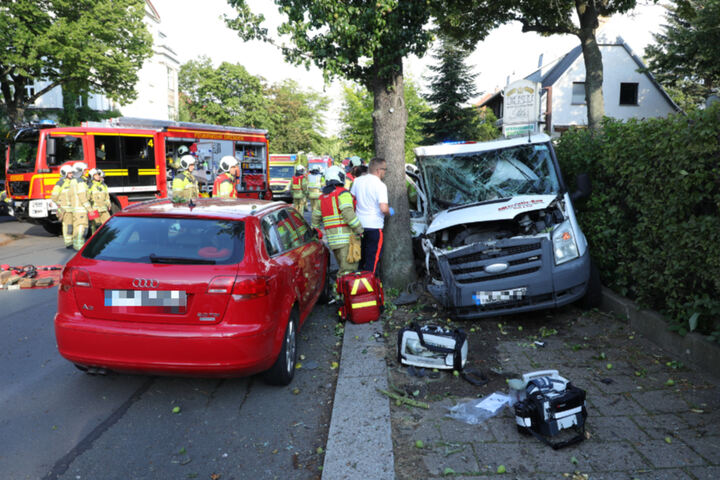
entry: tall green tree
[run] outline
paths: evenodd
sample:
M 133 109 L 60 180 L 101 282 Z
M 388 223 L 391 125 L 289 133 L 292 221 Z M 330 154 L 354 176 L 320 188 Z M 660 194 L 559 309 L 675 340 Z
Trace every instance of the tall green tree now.
M 441 37 L 441 41 L 433 57 L 437 62 L 428 67 L 434 74 L 430 76 L 430 93 L 424 97 L 434 108 L 428 112 L 426 117 L 427 121 L 423 127 L 423 131 L 427 138 L 428 143 L 432 144 L 446 141 L 469 140 L 477 140 L 479 118 L 476 109 L 468 105 L 468 101 L 477 95 L 477 89 L 475 83 L 477 76 L 465 62 L 470 52 L 458 46 L 456 42 L 446 37 Z
M 675 101 L 683 108 L 700 106 L 710 94 L 717 92 L 720 85 L 720 0 L 689 0 L 668 7 L 666 15 L 667 22 L 662 33 L 654 35 L 656 43 L 646 48 L 645 55 L 648 60 L 648 68 L 663 86 L 667 88 Z
M 373 96 L 368 90 L 359 86 L 344 85 L 343 90 L 343 104 L 340 117 L 343 127 L 340 136 L 346 143 L 353 154 L 367 159 L 373 157 L 374 147 L 373 122 L 372 117 L 374 105 Z M 427 102 L 420 94 L 414 81 L 408 78 L 404 83 L 404 96 L 408 114 L 407 126 L 405 134 L 405 163 L 412 163 L 414 159 L 413 149 L 424 142 L 424 138 L 422 131 L 425 116 L 430 112 L 430 107 Z
M 82 91 L 102 93 L 114 100 L 124 103 L 136 97 L 137 72 L 152 52 L 152 38 L 143 20 L 145 4 L 144 0 L 13 0 L 0 3 L 0 90 L 3 106 L 11 122 L 16 125 L 22 123 L 26 108 L 41 96 L 56 87 L 71 84 Z M 36 79 L 48 81 L 46 86 L 33 92 L 25 87 L 32 85 Z
M 301 151 L 325 151 L 320 148 L 323 141 L 323 120 L 329 106 L 329 99 L 317 92 L 311 90 L 305 91 L 300 88 L 296 81 L 289 79 L 271 86 L 268 91 L 270 122 L 270 148 L 272 153 L 289 153 Z
M 542 35 L 565 34 L 575 35 L 580 40 L 586 72 L 585 87 L 587 106 L 588 126 L 592 129 L 600 128 L 604 112 L 604 102 L 602 89 L 603 77 L 603 68 L 602 57 L 596 36 L 600 18 L 627 12 L 636 6 L 636 0 L 554 0 L 547 2 L 532 0 L 447 0 L 446 8 L 448 15 L 438 17 L 439 26 L 444 31 L 468 45 L 474 45 L 485 36 L 486 28 L 482 20 L 488 9 L 505 9 L 497 12 L 496 18 L 504 21 L 515 20 L 521 23 L 523 31 L 533 31 Z
M 272 125 L 269 109 L 269 100 L 266 95 L 265 79 L 250 74 L 242 65 L 223 62 L 219 67 L 215 68 L 208 57 L 201 57 L 197 60 L 191 60 L 181 66 L 179 74 L 179 90 L 183 93 L 181 119 L 189 121 L 223 125 L 269 129 Z

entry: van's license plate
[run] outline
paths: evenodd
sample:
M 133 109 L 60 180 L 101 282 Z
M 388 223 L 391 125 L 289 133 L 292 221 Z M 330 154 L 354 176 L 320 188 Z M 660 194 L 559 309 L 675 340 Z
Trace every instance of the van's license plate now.
M 497 291 L 480 291 L 476 292 L 476 298 L 479 302 L 479 305 L 485 305 L 509 302 L 521 300 L 525 297 L 527 290 L 526 286 L 519 288 Z

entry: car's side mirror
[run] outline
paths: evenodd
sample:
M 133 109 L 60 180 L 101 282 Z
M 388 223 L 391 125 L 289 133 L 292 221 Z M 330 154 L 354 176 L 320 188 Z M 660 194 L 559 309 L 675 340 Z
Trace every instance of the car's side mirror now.
M 56 139 L 48 136 L 47 140 L 46 151 L 48 156 L 55 156 L 56 154 Z
M 578 189 L 571 194 L 571 200 L 574 201 L 580 200 L 589 197 L 592 191 L 592 187 L 591 182 L 589 176 L 585 173 L 581 173 L 576 176 L 576 181 Z
M 314 229 L 319 240 L 323 238 L 323 234 L 321 230 L 317 228 Z

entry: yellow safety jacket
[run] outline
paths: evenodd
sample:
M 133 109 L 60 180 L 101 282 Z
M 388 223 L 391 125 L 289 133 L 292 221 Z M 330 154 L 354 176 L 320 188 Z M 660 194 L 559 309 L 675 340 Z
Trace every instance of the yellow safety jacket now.
M 63 213 L 72 213 L 72 200 L 70 188 L 72 179 L 62 178 L 54 185 L 51 195 L 51 199 L 58 207 L 61 211 L 58 212 L 58 217 L 61 218 Z
M 90 201 L 93 209 L 99 212 L 108 212 L 111 206 L 111 202 L 107 185 L 103 182 L 98 182 L 94 180 L 89 190 L 90 196 Z
M 308 188 L 308 183 L 306 175 L 296 175 L 292 177 L 291 184 L 292 199 L 300 199 L 305 198 Z
M 172 184 L 172 200 L 175 202 L 187 202 L 191 199 L 195 199 L 199 197 L 199 190 L 197 181 L 190 171 L 185 170 L 178 173 L 174 178 Z
M 324 183 L 324 179 L 322 175 L 318 174 L 309 174 L 308 177 L 308 186 L 307 184 L 308 192 L 308 198 L 312 200 L 317 199 L 320 197 L 322 187 Z
M 79 180 L 74 178 L 70 181 L 71 203 L 72 201 L 71 211 L 76 214 L 86 213 L 91 210 L 91 206 L 88 195 L 88 186 L 83 177 Z
M 320 208 L 316 208 L 312 213 L 312 226 L 316 228 L 319 227 L 321 222 L 325 230 L 329 248 L 334 249 L 350 243 L 350 236 L 354 233 L 360 235 L 364 230 L 355 212 L 355 200 L 351 193 L 340 186 L 336 186 L 333 190 L 328 193 L 324 193 L 320 198 Z

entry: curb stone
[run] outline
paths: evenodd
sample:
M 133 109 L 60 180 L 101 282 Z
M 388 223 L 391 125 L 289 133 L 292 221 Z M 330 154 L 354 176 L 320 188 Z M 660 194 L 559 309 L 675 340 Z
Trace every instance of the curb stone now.
M 692 332 L 683 337 L 676 333 L 668 330 L 668 321 L 660 314 L 650 310 L 643 310 L 630 300 L 619 295 L 603 286 L 601 308 L 605 311 L 617 314 L 635 330 L 641 333 L 655 344 L 684 361 L 689 361 L 715 377 L 720 378 L 720 346 L 705 339 L 703 335 Z

